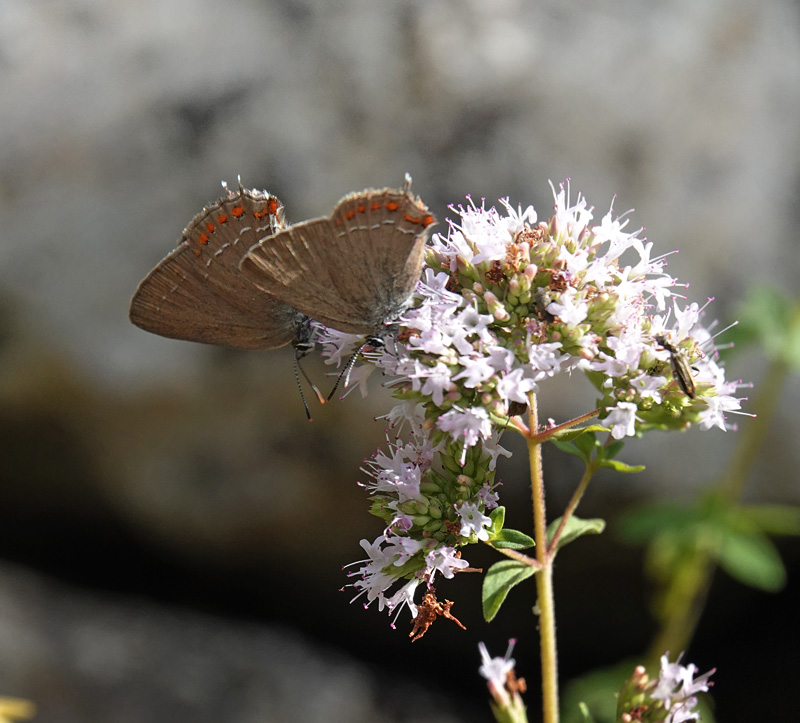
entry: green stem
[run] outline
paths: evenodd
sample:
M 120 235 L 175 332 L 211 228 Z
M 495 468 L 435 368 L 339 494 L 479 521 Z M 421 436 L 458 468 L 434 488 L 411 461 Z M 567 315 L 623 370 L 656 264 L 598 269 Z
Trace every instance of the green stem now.
M 529 432 L 536 442 L 541 443 L 547 441 L 559 432 L 570 428 L 599 414 L 602 410 L 599 408 L 567 421 L 554 427 L 548 428 L 538 433 L 534 428 Z
M 531 434 L 527 439 L 530 463 L 534 524 L 534 537 L 536 544 L 537 559 L 542 567 L 535 576 L 537 585 L 540 638 L 540 651 L 542 675 L 543 723 L 558 723 L 559 717 L 557 659 L 555 629 L 555 611 L 552 582 L 552 557 L 547 549 L 546 532 L 546 515 L 541 450 L 541 444 L 535 436 L 538 424 L 538 410 L 536 397 L 532 392 L 529 396 L 529 422 Z
M 491 548 L 497 552 L 517 561 L 534 568 L 538 571 L 541 567 L 539 561 L 512 549 L 495 547 L 488 542 L 487 543 Z
M 557 528 L 551 540 L 550 540 L 548 553 L 554 557 L 558 548 L 558 542 L 565 526 L 580 502 L 597 468 L 592 464 L 588 464 L 578 486 L 564 512 Z
M 677 656 L 688 648 L 701 616 L 715 566 L 708 554 L 697 550 L 693 559 L 684 563 L 670 581 L 669 587 L 660 603 L 661 609 L 669 611 L 669 615 L 663 618 L 661 628 L 652 643 L 646 659 L 646 668 L 656 669 L 661 655 L 668 650 L 673 656 Z

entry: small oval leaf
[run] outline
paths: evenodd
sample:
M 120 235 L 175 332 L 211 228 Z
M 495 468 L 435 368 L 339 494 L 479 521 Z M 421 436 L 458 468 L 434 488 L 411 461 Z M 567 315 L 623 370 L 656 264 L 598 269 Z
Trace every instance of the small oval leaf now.
M 503 529 L 494 537 L 490 539 L 490 544 L 497 549 L 509 549 L 518 550 L 529 549 L 535 545 L 535 541 L 529 536 L 519 531 L 511 529 Z
M 643 465 L 629 465 L 616 459 L 604 459 L 599 466 L 611 468 L 619 472 L 634 473 L 643 471 L 646 467 Z
M 490 536 L 495 536 L 501 533 L 504 524 L 505 516 L 505 506 L 499 506 L 490 512 L 489 516 L 491 521 L 491 524 L 488 530 Z
M 606 524 L 604 520 L 599 518 L 587 519 L 581 519 L 572 515 L 568 520 L 562 533 L 558 541 L 557 549 L 559 549 L 567 544 L 584 535 L 591 534 L 600 534 L 604 531 Z M 547 534 L 548 545 L 561 522 L 561 518 L 557 518 L 548 525 Z
M 727 533 L 723 539 L 719 553 L 719 565 L 730 575 L 746 585 L 772 592 L 780 590 L 786 583 L 786 572 L 777 550 L 769 539 L 759 533 Z
M 482 601 L 484 618 L 488 623 L 495 617 L 511 588 L 535 574 L 536 568 L 514 560 L 503 560 L 491 566 L 485 576 L 482 588 Z

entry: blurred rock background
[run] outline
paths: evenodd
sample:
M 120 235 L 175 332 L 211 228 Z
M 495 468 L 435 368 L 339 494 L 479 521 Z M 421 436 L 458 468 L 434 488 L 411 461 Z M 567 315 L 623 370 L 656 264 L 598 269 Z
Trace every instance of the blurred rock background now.
M 404 172 L 440 219 L 468 193 L 491 204 L 504 195 L 545 215 L 553 205 L 548 181 L 570 179 L 602 216 L 613 199 L 617 213 L 635 207 L 630 228 L 645 225 L 660 254 L 678 248 L 668 270 L 690 285 L 690 301 L 716 297 L 709 314 L 729 324 L 748 287 L 762 281 L 796 294 L 800 258 L 797 235 L 800 181 L 800 9 L 793 0 L 527 3 L 520 0 L 387 2 L 306 0 L 61 0 L 0 0 L 0 556 L 0 693 L 35 699 L 41 721 L 475 721 L 489 719 L 477 673 L 479 639 L 499 654 L 516 635 L 518 671 L 530 679 L 530 711 L 537 711 L 536 632 L 523 595 L 489 627 L 480 621 L 479 579 L 456 579 L 446 592 L 469 632 L 440 624 L 411 647 L 403 618 L 395 631 L 384 615 L 349 605 L 342 565 L 363 555 L 357 541 L 381 531 L 357 486 L 360 465 L 381 443 L 388 396 L 376 383 L 369 395 L 315 409 L 315 423 L 307 424 L 291 377 L 290 352 L 246 354 L 146 335 L 127 322 L 127 303 L 140 278 L 176 244 L 187 221 L 220 193 L 221 179 L 270 190 L 285 202 L 290 222 L 326 214 L 345 192 L 401 183 Z M 775 597 L 746 590 L 719 574 L 690 661 L 719 669 L 715 690 L 719 720 L 788 720 L 786 696 L 797 675 L 797 579 Z M 626 548 L 610 533 L 565 551 L 556 580 L 563 679 L 643 650 L 652 632 L 640 551 Z M 724 467 L 737 435 L 715 431 L 655 436 L 628 444 L 627 459 L 649 465 L 642 475 L 597 479 L 582 514 L 610 518 L 638 499 L 690 497 Z M 797 503 L 796 379 L 786 395 L 749 492 L 754 500 Z M 591 407 L 592 391 L 577 377 L 544 390 L 543 413 L 560 420 Z M 526 524 L 525 458 L 519 455 L 502 469 L 504 499 Z M 554 509 L 578 479 L 572 462 L 549 456 Z M 758 381 L 764 362 L 755 352 L 736 358 L 728 376 Z M 786 562 L 797 567 L 799 547 L 785 543 Z M 311 362 L 307 371 L 320 380 L 326 368 Z M 469 551 L 475 565 L 491 561 Z

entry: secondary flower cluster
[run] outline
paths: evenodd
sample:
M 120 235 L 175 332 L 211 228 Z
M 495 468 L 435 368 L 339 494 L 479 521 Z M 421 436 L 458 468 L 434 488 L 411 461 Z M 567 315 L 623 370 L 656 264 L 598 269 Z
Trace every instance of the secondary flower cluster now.
M 398 321 L 396 334 L 388 335 L 384 346 L 366 357 L 387 376 L 399 403 L 386 417 L 393 426 L 410 426 L 407 442 L 397 440 L 365 466 L 373 512 L 386 522 L 385 532 L 372 543 L 361 542 L 369 556 L 353 574 L 355 587 L 383 607 L 413 606 L 413 588 L 424 579 L 429 585 L 438 572 L 447 577 L 469 564 L 459 556 L 458 547 L 489 537 L 493 521 L 487 514 L 497 505 L 494 478 L 499 432 L 546 378 L 582 370 L 598 391 L 599 417 L 617 440 L 652 428 L 727 427 L 724 412 L 739 409 L 739 400 L 732 396 L 738 384 L 726 381 L 709 332 L 700 324 L 701 309 L 695 304 L 680 306 L 676 280 L 665 273 L 665 257 L 651 257 L 652 244 L 639 236 L 641 231 L 625 232 L 628 220 L 609 211 L 597 225 L 592 225 L 592 210 L 580 194 L 572 205 L 567 186 L 555 191 L 555 215 L 540 222 L 533 207 L 515 209 L 505 200 L 502 211 L 473 204 L 452 209 L 459 217 L 444 235 L 434 235 L 413 303 Z M 329 330 L 324 340 L 329 362 L 338 362 L 355 346 L 355 338 Z M 365 364 L 353 374 L 363 379 L 373 367 Z M 409 582 L 389 596 L 389 588 L 400 579 Z
M 708 691 L 713 684 L 710 680 L 715 668 L 695 678 L 699 668 L 693 664 L 685 666 L 680 664 L 680 657 L 673 663 L 669 662 L 668 652 L 660 658 L 660 671 L 657 680 L 651 680 L 643 667 L 637 667 L 633 675 L 624 685 L 618 697 L 617 718 L 624 723 L 688 723 L 700 720 L 697 694 Z
M 487 680 L 488 688 L 493 699 L 492 707 L 496 720 L 527 721 L 524 704 L 520 694 L 526 692 L 526 684 L 524 679 L 517 677 L 514 670 L 516 662 L 511 656 L 517 640 L 511 639 L 504 657 L 491 657 L 484 643 L 479 643 L 479 650 L 482 662 L 479 671 L 481 676 Z
M 378 452 L 363 468 L 370 480 L 364 484 L 372 501 L 371 512 L 384 520 L 386 528 L 372 543 L 362 539 L 361 544 L 368 556 L 351 575 L 354 579 L 352 586 L 367 597 L 367 604 L 378 600 L 379 609 L 400 610 L 407 605 L 413 618 L 417 616 L 417 607 L 413 600 L 416 586 L 424 580 L 430 587 L 438 573 L 447 579 L 470 567 L 457 548 L 468 543 L 488 539 L 487 525 L 492 521 L 485 513 L 497 507 L 498 497 L 493 488 L 496 454 L 504 451 L 491 439 L 465 449 L 457 442 L 441 442 L 436 446 L 416 417 L 411 416 L 412 432 L 407 443 L 389 442 L 389 453 Z M 387 591 L 399 581 L 406 581 L 390 595 Z

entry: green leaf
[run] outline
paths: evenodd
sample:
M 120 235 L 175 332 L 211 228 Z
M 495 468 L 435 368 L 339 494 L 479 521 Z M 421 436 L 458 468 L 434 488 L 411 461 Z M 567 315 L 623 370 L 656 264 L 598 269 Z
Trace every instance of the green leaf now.
M 696 508 L 675 503 L 659 502 L 637 507 L 623 514 L 617 522 L 618 530 L 625 540 L 631 543 L 643 543 L 668 530 L 684 530 L 690 525 L 695 524 L 701 519 L 701 515 Z
M 489 622 L 495 617 L 511 588 L 535 574 L 535 568 L 515 560 L 504 560 L 491 565 L 484 578 L 482 590 L 482 597 L 484 619 Z
M 596 669 L 578 678 L 574 678 L 565 684 L 562 697 L 562 723 L 585 723 L 585 718 L 581 708 L 581 703 L 592 712 L 597 721 L 616 721 L 617 696 L 623 681 L 630 677 L 631 672 L 641 660 L 625 660 L 610 668 Z
M 599 518 L 589 519 L 582 519 L 573 515 L 569 518 L 559 539 L 557 549 L 561 548 L 567 544 L 584 535 L 591 534 L 600 534 L 604 531 L 606 524 L 604 520 Z M 551 522 L 547 529 L 547 541 L 550 542 L 560 523 L 561 518 L 557 518 Z
M 587 434 L 582 434 L 576 438 L 575 443 L 578 448 L 584 455 L 587 460 L 591 459 L 592 453 L 599 445 L 594 432 L 590 432 Z
M 519 531 L 511 529 L 501 529 L 495 537 L 491 537 L 489 541 L 492 546 L 498 549 L 506 549 L 519 550 L 528 549 L 534 546 L 535 542 L 531 537 Z
M 600 464 L 600 466 L 614 469 L 615 471 L 629 473 L 634 473 L 643 471 L 646 467 L 643 465 L 630 465 L 621 461 L 612 459 L 604 459 Z
M 779 359 L 791 367 L 796 368 L 800 367 L 800 319 L 796 312 L 796 301 L 791 299 L 775 288 L 765 286 L 752 290 L 742 308 L 740 324 L 726 332 L 724 340 L 733 342 L 736 346 L 745 346 L 752 343 L 758 343 L 770 358 Z
M 737 532 L 727 529 L 721 542 L 719 553 L 719 565 L 732 577 L 747 585 L 767 591 L 774 592 L 780 590 L 786 583 L 786 571 L 776 548 L 764 534 L 753 532 Z
M 800 535 L 800 507 L 785 505 L 750 505 L 741 507 L 738 512 L 763 532 L 772 535 L 788 535 L 795 536 Z
M 566 429 L 558 432 L 548 439 L 552 441 L 556 440 L 566 442 L 572 441 L 577 439 L 588 433 L 603 432 L 608 432 L 609 429 L 599 424 L 594 424 L 583 427 L 575 427 Z
M 609 460 L 617 456 L 624 447 L 624 440 L 616 440 L 611 442 L 604 447 L 604 459 Z
M 494 537 L 500 534 L 504 524 L 505 516 L 505 506 L 499 506 L 490 513 L 491 524 L 488 530 L 490 537 Z
M 558 440 L 550 440 L 555 447 L 563 452 L 569 453 L 579 457 L 585 460 L 586 458 L 583 452 L 581 452 L 575 444 L 571 442 L 562 442 Z

